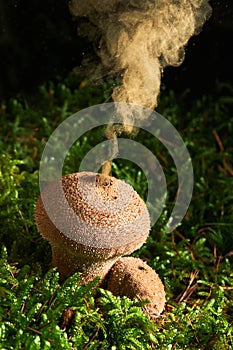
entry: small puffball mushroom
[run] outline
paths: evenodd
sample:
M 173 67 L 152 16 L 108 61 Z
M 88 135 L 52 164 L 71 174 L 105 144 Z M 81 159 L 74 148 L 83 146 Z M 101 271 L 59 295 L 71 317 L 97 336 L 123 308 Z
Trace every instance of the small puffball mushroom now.
M 119 259 L 118 259 L 109 272 L 105 280 L 105 287 L 115 295 L 118 296 L 126 296 L 131 299 L 137 297 L 141 301 L 150 300 L 150 302 L 144 306 L 144 311 L 152 318 L 159 315 L 163 311 L 165 303 L 165 293 L 163 284 L 157 274 L 153 269 L 140 259 L 131 257 L 124 257 Z
M 52 250 L 52 265 L 56 266 L 63 280 L 77 271 L 81 272 L 81 283 L 88 283 L 98 276 L 103 279 L 117 259 L 123 255 L 128 255 L 142 246 L 148 236 L 150 229 L 150 218 L 146 205 L 130 185 L 113 177 L 89 172 L 81 172 L 63 176 L 60 180 L 55 180 L 46 185 L 37 201 L 35 209 L 35 220 L 37 228 L 41 235 L 50 242 Z M 53 221 L 46 210 L 44 204 L 47 197 L 52 205 L 52 211 Z M 61 192 L 65 196 L 68 206 L 61 205 Z M 62 191 L 59 190 L 59 181 L 62 185 Z M 75 220 L 71 217 L 75 213 Z M 55 225 L 57 221 L 60 225 Z

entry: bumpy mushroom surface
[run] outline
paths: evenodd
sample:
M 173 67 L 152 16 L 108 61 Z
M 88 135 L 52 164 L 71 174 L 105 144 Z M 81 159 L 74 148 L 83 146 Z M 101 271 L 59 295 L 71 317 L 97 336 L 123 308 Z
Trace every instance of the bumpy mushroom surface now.
M 150 230 L 150 218 L 146 205 L 130 185 L 113 177 L 89 172 L 83 172 L 62 176 L 62 188 L 68 205 L 60 207 L 61 192 L 58 185 L 60 180 L 55 180 L 48 184 L 43 190 L 37 201 L 35 211 L 35 221 L 39 232 L 50 242 L 52 249 L 52 265 L 57 267 L 62 277 L 65 278 L 77 271 L 81 271 L 81 283 L 88 283 L 97 276 L 104 277 L 115 262 L 120 256 L 130 254 L 137 249 L 145 242 Z M 44 205 L 47 197 L 52 205 L 53 221 L 47 212 Z M 59 230 L 56 224 L 56 219 L 59 224 Z M 75 212 L 75 220 L 71 217 Z M 62 225 L 65 230 L 60 230 Z
M 156 272 L 153 269 L 140 259 L 131 257 L 124 257 L 119 259 L 118 259 L 111 269 L 108 275 L 106 276 L 105 287 L 112 292 L 115 296 L 126 296 L 131 299 L 137 297 L 141 301 L 150 300 L 150 303 L 146 304 L 143 310 L 152 318 L 160 314 L 163 310 L 165 303 L 165 293 L 163 284 Z

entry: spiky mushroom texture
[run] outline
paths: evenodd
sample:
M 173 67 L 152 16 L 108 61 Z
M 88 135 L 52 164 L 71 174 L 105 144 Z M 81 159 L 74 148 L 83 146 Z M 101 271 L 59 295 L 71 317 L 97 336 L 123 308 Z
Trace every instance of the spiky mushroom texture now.
M 104 278 L 107 273 L 119 257 L 130 254 L 137 249 L 145 242 L 150 230 L 150 217 L 146 206 L 144 202 L 129 184 L 110 176 L 88 172 L 81 172 L 64 176 L 59 180 L 55 180 L 49 183 L 43 190 L 37 201 L 35 209 L 35 220 L 38 230 L 42 235 L 46 239 L 50 242 L 52 250 L 52 265 L 57 267 L 63 279 L 78 271 L 82 272 L 81 277 L 81 283 L 88 283 L 98 276 Z M 62 225 L 66 228 L 63 232 L 57 228 L 45 209 L 44 202 L 45 198 L 50 198 L 50 204 L 52 200 L 52 210 L 56 219 L 62 214 Z M 58 189 L 58 182 L 62 180 L 62 186 L 68 206 L 64 210 L 61 214 L 60 203 L 61 194 Z M 76 221 L 70 219 L 70 211 L 76 214 Z
M 153 269 L 140 259 L 131 257 L 125 257 L 118 259 L 109 272 L 105 280 L 105 287 L 117 296 L 126 296 L 132 299 L 136 297 L 141 301 L 149 300 L 150 302 L 144 306 L 144 311 L 152 318 L 158 316 L 163 310 L 165 303 L 165 293 L 163 284 L 159 277 Z

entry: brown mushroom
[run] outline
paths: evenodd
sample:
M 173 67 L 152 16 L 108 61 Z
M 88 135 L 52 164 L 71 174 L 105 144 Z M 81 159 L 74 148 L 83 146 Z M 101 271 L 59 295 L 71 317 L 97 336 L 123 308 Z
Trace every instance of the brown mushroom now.
M 126 296 L 131 299 L 136 298 L 141 301 L 149 300 L 150 302 L 144 306 L 144 311 L 152 318 L 160 314 L 163 310 L 165 303 L 165 293 L 163 284 L 157 274 L 153 269 L 140 259 L 131 257 L 125 257 L 118 259 L 111 269 L 105 280 L 105 288 L 112 292 L 115 296 Z
M 64 176 L 59 180 L 55 180 L 46 185 L 37 201 L 35 211 L 35 221 L 39 232 L 50 242 L 52 250 L 52 265 L 56 266 L 63 279 L 77 271 L 81 272 L 81 283 L 88 283 L 98 276 L 104 278 L 117 259 L 123 255 L 128 255 L 140 247 L 145 242 L 150 230 L 150 218 L 146 205 L 130 185 L 113 177 L 89 172 L 81 172 Z M 52 203 L 53 221 L 46 211 L 44 204 L 47 197 Z M 61 181 L 63 191 L 68 205 L 60 207 L 61 191 L 59 193 L 59 181 Z M 71 213 L 75 213 L 76 221 L 72 219 Z M 61 224 L 58 229 L 56 223 L 57 219 Z M 65 230 L 59 229 L 62 224 Z

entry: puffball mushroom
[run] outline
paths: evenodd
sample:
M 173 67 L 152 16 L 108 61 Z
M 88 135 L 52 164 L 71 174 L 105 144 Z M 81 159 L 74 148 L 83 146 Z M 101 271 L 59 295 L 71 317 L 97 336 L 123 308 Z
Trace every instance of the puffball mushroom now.
M 97 275 L 103 279 L 116 261 L 123 255 L 128 255 L 142 246 L 148 236 L 150 229 L 150 218 L 146 205 L 133 188 L 125 182 L 110 176 L 88 172 L 81 172 L 64 176 L 60 179 L 51 181 L 43 190 L 37 201 L 35 209 L 35 220 L 37 228 L 41 235 L 50 242 L 52 250 L 52 265 L 56 266 L 63 279 L 70 276 L 77 271 L 81 272 L 81 283 L 90 283 Z M 61 221 L 65 229 L 63 233 L 51 219 L 46 210 L 44 204 L 45 198 L 49 198 L 52 205 L 53 217 Z M 62 213 L 60 209 L 61 191 L 59 192 L 59 181 L 62 182 L 63 193 L 68 204 Z M 71 220 L 70 210 L 76 214 L 77 220 Z
M 148 300 L 150 302 L 144 306 L 144 311 L 152 318 L 159 315 L 163 310 L 165 303 L 165 293 L 163 284 L 155 271 L 139 258 L 127 257 L 119 258 L 111 269 L 105 280 L 105 288 L 112 292 L 115 296 L 126 296 L 131 299 L 135 297 L 142 301 Z

